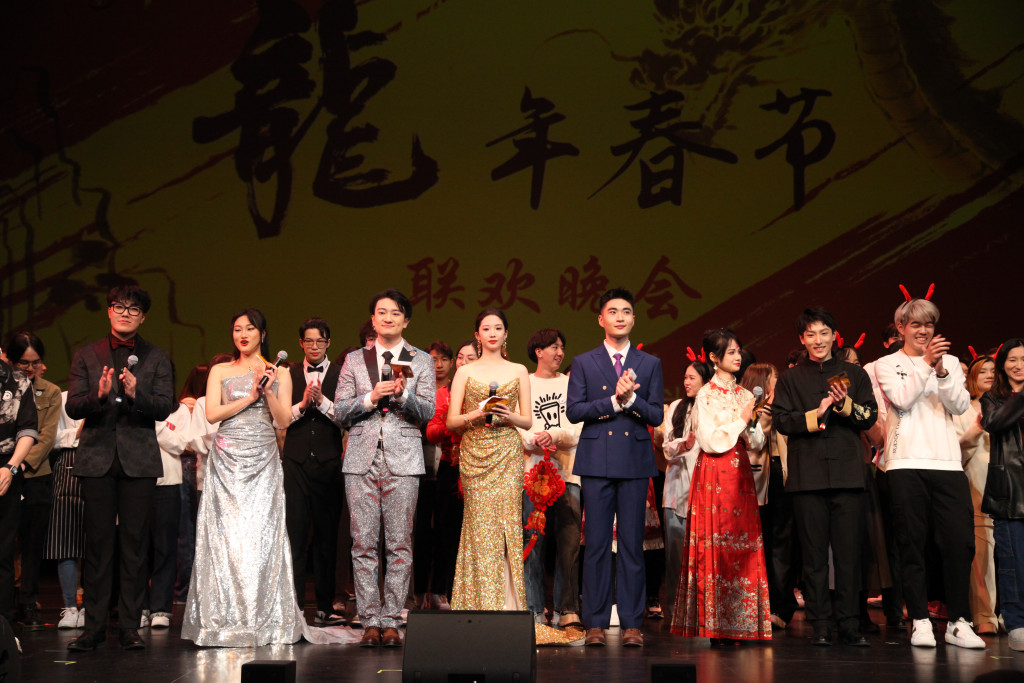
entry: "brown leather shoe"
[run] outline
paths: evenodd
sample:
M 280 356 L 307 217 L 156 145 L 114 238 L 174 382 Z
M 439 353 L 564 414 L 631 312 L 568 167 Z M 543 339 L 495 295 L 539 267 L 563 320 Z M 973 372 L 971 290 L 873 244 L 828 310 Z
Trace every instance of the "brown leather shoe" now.
M 402 641 L 399 631 L 395 628 L 389 628 L 384 628 L 382 632 L 381 643 L 383 647 L 401 647 Z
M 601 628 L 590 628 L 586 630 L 585 643 L 586 646 L 606 646 L 606 639 L 605 630 Z
M 363 635 L 359 643 L 360 647 L 379 647 L 381 644 L 381 630 L 377 627 L 367 627 L 364 631 Z
M 624 647 L 643 647 L 643 636 L 641 630 L 638 628 L 626 628 L 623 633 L 621 642 Z

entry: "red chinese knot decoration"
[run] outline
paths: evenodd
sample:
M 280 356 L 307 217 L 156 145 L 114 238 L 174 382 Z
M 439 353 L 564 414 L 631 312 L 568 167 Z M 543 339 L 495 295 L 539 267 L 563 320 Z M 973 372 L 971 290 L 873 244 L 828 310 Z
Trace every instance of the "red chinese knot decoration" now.
M 524 481 L 524 489 L 534 506 L 534 511 L 530 514 L 524 527 L 524 531 L 533 531 L 530 541 L 524 549 L 523 555 L 524 562 L 536 543 L 539 534 L 544 534 L 546 519 L 545 511 L 564 493 L 566 487 L 565 483 L 561 478 L 556 466 L 551 462 L 549 449 L 544 449 L 544 460 L 539 462 L 527 472 Z

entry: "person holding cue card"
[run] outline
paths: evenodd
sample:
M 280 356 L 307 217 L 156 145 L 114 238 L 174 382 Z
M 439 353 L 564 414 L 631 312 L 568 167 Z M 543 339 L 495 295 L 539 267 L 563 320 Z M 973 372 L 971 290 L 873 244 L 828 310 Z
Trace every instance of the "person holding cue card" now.
M 808 356 L 782 374 L 776 386 L 772 410 L 775 427 L 788 437 L 788 476 L 785 489 L 791 496 L 803 557 L 803 573 L 805 580 L 806 619 L 814 629 L 812 644 L 822 646 L 832 645 L 832 621 L 838 624 L 840 644 L 868 647 L 869 643 L 858 631 L 859 621 L 858 599 L 861 580 L 860 570 L 863 529 L 865 474 L 860 432 L 870 428 L 877 420 L 877 406 L 868 374 L 859 367 L 832 356 L 837 327 L 833 316 L 823 308 L 808 308 L 797 318 L 797 332 Z M 829 547 L 834 559 L 836 594 L 834 612 L 829 591 Z

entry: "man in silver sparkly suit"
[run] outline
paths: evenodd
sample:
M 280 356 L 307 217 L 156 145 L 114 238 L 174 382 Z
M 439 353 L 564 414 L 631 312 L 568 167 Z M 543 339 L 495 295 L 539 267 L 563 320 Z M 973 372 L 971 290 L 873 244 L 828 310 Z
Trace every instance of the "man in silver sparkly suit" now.
M 357 608 L 364 628 L 362 647 L 399 647 L 402 640 L 397 628 L 408 591 L 412 565 L 412 531 L 420 477 L 425 471 L 420 428 L 433 416 L 435 405 L 435 381 L 432 357 L 405 342 L 402 335 L 412 316 L 412 306 L 406 295 L 390 288 L 375 295 L 370 302 L 371 321 L 378 336 L 374 342 L 348 354 L 341 370 L 335 400 L 335 422 L 349 429 L 348 444 L 343 461 L 346 495 L 350 511 L 354 578 Z M 379 589 L 379 541 L 382 524 L 387 569 L 383 597 Z M 408 377 L 403 369 L 412 369 Z

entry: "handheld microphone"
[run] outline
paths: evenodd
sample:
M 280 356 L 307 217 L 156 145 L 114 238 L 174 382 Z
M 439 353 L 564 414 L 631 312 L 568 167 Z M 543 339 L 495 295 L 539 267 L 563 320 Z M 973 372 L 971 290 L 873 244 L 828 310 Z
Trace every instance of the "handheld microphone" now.
M 392 381 L 393 375 L 393 371 L 390 364 L 384 364 L 384 365 L 381 371 L 381 382 L 387 382 Z M 378 406 L 384 414 L 388 413 L 390 409 L 390 396 L 383 396 L 378 402 Z
M 276 360 L 273 365 L 275 368 L 280 367 L 281 364 L 287 360 L 288 356 L 287 351 L 282 350 L 277 353 Z M 269 382 L 269 378 L 265 374 L 261 379 L 259 383 L 259 388 L 265 388 Z
M 764 391 L 761 386 L 756 386 L 752 391 L 754 402 L 754 409 L 752 413 L 750 422 L 748 426 L 749 430 L 754 431 L 758 417 L 757 412 L 758 405 L 763 395 Z
M 489 397 L 494 397 L 496 394 L 499 385 L 496 381 L 492 381 L 489 386 Z M 491 427 L 493 420 L 493 413 L 489 412 L 486 417 L 486 425 Z
M 127 358 L 127 362 L 124 370 L 130 371 L 138 364 L 139 360 L 136 355 L 132 354 Z M 124 399 L 124 386 L 122 381 L 117 397 L 115 399 L 115 403 L 122 403 Z

